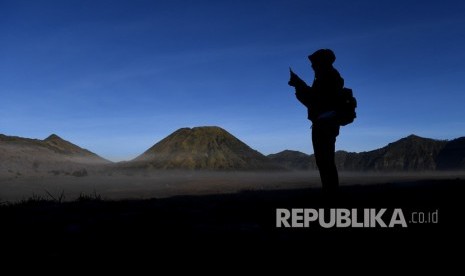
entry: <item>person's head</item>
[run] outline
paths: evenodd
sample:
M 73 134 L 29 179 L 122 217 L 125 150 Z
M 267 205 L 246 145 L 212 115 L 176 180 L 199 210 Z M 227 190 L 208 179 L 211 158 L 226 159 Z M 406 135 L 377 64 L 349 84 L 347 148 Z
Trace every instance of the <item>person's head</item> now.
M 316 51 L 312 54 L 308 56 L 308 58 L 312 64 L 312 69 L 317 70 L 327 68 L 331 68 L 336 59 L 336 57 L 333 51 L 329 49 L 321 49 Z

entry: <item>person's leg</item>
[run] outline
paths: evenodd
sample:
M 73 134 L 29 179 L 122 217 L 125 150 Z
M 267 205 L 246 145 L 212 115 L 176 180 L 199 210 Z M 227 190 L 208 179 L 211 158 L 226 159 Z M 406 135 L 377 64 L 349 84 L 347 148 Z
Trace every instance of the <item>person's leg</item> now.
M 316 163 L 318 167 L 322 184 L 323 189 L 327 191 L 332 191 L 337 189 L 339 182 L 337 168 L 335 164 L 335 146 L 336 138 L 339 133 L 339 126 L 335 125 L 314 125 L 312 129 L 312 140 L 313 144 Z

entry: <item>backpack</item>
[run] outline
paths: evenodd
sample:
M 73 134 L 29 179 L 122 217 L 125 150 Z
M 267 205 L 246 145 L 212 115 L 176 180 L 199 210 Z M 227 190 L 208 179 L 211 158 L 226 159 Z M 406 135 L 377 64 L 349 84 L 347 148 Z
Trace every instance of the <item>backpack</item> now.
M 340 95 L 338 99 L 337 108 L 336 113 L 337 111 L 337 117 L 338 123 L 342 126 L 348 125 L 354 121 L 356 117 L 356 112 L 355 110 L 357 106 L 357 101 L 356 99 L 353 95 L 352 89 L 348 88 L 343 88 Z

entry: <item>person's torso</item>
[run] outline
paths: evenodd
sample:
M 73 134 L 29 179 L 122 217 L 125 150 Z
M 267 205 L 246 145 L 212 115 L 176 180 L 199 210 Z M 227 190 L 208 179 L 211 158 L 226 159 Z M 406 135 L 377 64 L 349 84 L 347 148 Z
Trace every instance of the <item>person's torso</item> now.
M 315 121 L 321 114 L 333 111 L 337 108 L 336 107 L 337 101 L 336 100 L 344 85 L 344 81 L 336 69 L 332 68 L 332 69 L 318 75 L 316 75 L 312 85 L 312 101 L 311 108 L 309 108 L 309 119 Z

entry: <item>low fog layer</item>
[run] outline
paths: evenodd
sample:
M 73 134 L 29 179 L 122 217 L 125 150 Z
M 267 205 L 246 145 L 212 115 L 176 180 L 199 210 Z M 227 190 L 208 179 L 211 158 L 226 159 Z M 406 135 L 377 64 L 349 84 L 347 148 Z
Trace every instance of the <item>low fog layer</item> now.
M 83 177 L 78 177 L 67 175 L 51 175 L 14 177 L 10 176 L 0 176 L 0 202 L 12 202 L 37 196 L 50 199 L 50 194 L 57 198 L 62 192 L 65 196 L 64 200 L 75 200 L 81 194 L 88 196 L 98 195 L 105 199 L 135 199 L 160 198 L 181 195 L 196 195 L 232 193 L 248 190 L 291 189 L 300 188 L 320 187 L 318 171 L 284 172 L 210 172 L 188 171 L 158 171 L 147 174 L 104 172 L 92 173 Z M 465 172 L 457 172 L 393 173 L 355 173 L 341 172 L 341 185 L 366 185 L 399 182 L 407 182 L 425 179 L 444 179 L 465 178 Z

